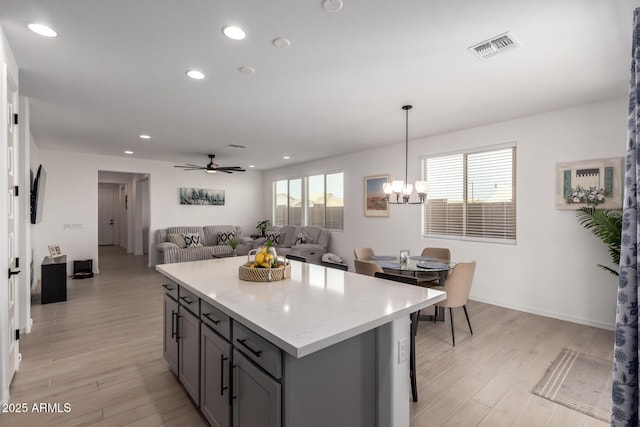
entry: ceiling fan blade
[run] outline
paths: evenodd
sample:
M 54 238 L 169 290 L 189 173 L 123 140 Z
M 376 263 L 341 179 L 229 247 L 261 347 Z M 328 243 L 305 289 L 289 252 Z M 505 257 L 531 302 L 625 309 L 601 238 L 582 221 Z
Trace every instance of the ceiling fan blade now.
M 174 165 L 174 167 L 185 169 L 206 169 L 205 167 L 194 165 Z
M 244 172 L 245 170 L 240 167 L 234 166 L 236 167 L 220 167 L 215 170 L 220 171 L 238 172 Z

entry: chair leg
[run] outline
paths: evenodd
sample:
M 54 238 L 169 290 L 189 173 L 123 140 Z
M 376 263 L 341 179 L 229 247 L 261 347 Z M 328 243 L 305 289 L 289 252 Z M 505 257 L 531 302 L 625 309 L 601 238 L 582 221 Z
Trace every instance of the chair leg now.
M 455 339 L 454 328 L 453 313 L 452 308 L 449 308 L 451 325 L 452 338 L 453 346 L 455 346 Z
M 463 305 L 464 312 L 468 323 L 469 329 L 472 336 L 473 334 L 473 332 L 471 326 L 470 321 L 467 310 L 466 305 Z
M 417 389 L 416 370 L 416 355 L 415 346 L 417 327 L 419 312 L 410 314 L 411 321 L 410 330 L 410 372 L 411 388 L 413 403 L 418 401 Z

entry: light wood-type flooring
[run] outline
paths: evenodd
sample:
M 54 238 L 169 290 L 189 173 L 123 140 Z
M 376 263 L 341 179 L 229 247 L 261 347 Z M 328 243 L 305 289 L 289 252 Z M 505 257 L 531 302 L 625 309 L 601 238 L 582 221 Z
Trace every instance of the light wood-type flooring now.
M 20 338 L 23 362 L 11 385 L 11 404 L 26 404 L 28 413 L 0 414 L 0 426 L 207 426 L 162 358 L 162 292 L 160 275 L 146 266 L 146 257 L 128 255 L 120 247 L 100 247 L 100 275 L 86 280 L 68 280 L 68 301 L 43 305 L 36 299 L 32 305 L 33 330 Z M 567 347 L 612 360 L 613 332 L 533 315 L 486 304 L 470 301 L 468 305 L 474 336 L 469 335 L 462 311 L 455 313 L 457 346 L 452 348 L 449 322 L 434 324 L 427 322 L 420 323 L 417 341 L 417 355 L 419 402 L 411 404 L 411 427 L 444 426 L 564 426 L 604 426 L 609 425 L 531 394 L 532 389 L 562 348 Z M 41 403 L 58 403 L 60 412 L 31 412 Z M 65 413 L 65 403 L 70 405 L 70 411 Z

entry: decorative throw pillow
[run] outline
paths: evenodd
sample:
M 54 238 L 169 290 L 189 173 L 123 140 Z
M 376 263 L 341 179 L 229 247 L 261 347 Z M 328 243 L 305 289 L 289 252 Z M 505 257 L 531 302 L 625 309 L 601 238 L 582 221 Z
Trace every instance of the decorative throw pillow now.
M 168 236 L 169 242 L 176 244 L 178 247 L 182 248 L 186 248 L 187 245 L 183 236 L 183 235 L 176 233 L 169 233 Z
M 273 245 L 278 246 L 281 242 L 281 233 L 272 231 L 266 233 L 266 237 L 267 241 L 270 240 L 272 241 Z
M 197 233 L 195 234 L 182 234 L 183 237 L 185 241 L 186 245 L 187 248 L 203 246 L 200 241 L 200 237 Z
M 228 244 L 230 240 L 235 238 L 235 234 L 234 230 L 229 232 L 220 232 L 218 235 L 217 245 L 223 245 Z
M 310 236 L 303 232 L 299 232 L 296 236 L 294 242 L 294 246 L 296 245 L 303 244 L 310 240 Z

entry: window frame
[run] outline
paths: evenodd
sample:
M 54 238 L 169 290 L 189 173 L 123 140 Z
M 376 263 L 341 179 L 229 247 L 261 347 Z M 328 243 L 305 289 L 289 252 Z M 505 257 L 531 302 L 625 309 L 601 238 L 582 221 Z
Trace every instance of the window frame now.
M 463 155 L 462 164 L 463 201 L 462 218 L 463 234 L 451 234 L 429 233 L 426 232 L 427 211 L 429 202 L 428 194 L 421 211 L 421 238 L 452 240 L 471 241 L 478 242 L 515 245 L 517 241 L 517 148 L 517 141 L 505 143 L 479 147 L 475 147 L 452 151 L 425 155 L 420 158 L 421 170 L 422 179 L 427 181 L 427 160 L 437 158 L 459 155 Z M 506 149 L 512 149 L 511 185 L 512 189 L 513 217 L 513 227 L 514 239 L 493 237 L 471 236 L 467 235 L 468 223 L 467 209 L 468 199 L 468 155 L 503 150 Z
M 345 203 L 344 199 L 345 177 L 344 170 L 331 170 L 331 171 L 312 173 L 287 177 L 276 178 L 272 180 L 272 224 L 275 226 L 284 226 L 288 225 L 303 226 L 308 226 L 309 218 L 309 178 L 313 176 L 323 176 L 324 208 L 324 224 L 323 228 L 333 232 L 340 232 L 344 231 L 344 213 Z M 342 229 L 327 228 L 327 175 L 333 175 L 336 174 L 342 174 L 342 190 L 343 194 L 342 201 L 343 203 L 342 208 L 343 212 L 342 225 Z M 290 182 L 300 179 L 302 184 L 301 193 L 302 203 L 301 224 L 291 224 L 289 212 L 290 206 L 289 200 Z M 282 224 L 276 223 L 277 195 L 277 182 L 286 181 L 287 185 L 287 224 Z

